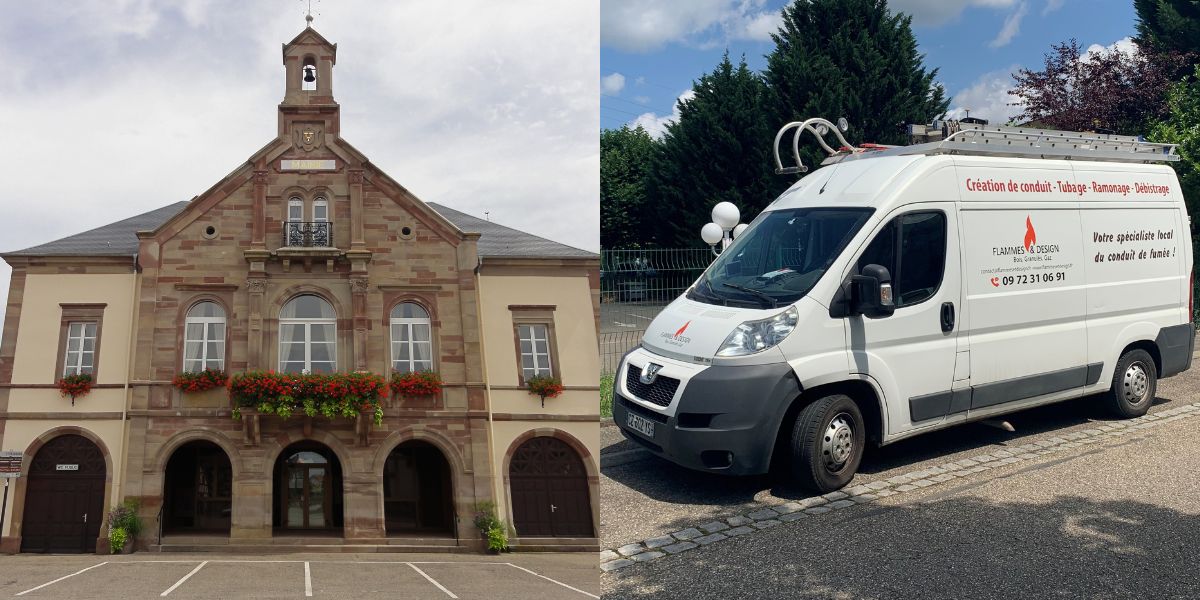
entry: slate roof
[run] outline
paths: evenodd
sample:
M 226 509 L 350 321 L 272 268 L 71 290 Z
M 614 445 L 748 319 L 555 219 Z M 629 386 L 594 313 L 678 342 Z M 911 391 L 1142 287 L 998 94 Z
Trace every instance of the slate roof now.
M 176 203 L 87 231 L 43 244 L 4 254 L 19 256 L 132 256 L 137 253 L 138 247 L 137 231 L 155 229 L 179 212 L 189 204 L 185 201 Z
M 137 230 L 154 230 L 184 209 L 189 202 L 178 202 L 167 206 L 61 239 L 21 250 L 5 253 L 14 256 L 133 256 L 138 250 Z M 597 254 L 568 246 L 494 223 L 433 203 L 427 205 L 465 232 L 476 232 L 481 234 L 478 244 L 478 255 L 484 257 L 598 258 Z
M 432 208 L 464 232 L 476 232 L 482 234 L 477 244 L 480 257 L 541 257 L 564 258 L 598 258 L 598 254 L 555 242 L 463 213 L 435 203 L 426 203 Z

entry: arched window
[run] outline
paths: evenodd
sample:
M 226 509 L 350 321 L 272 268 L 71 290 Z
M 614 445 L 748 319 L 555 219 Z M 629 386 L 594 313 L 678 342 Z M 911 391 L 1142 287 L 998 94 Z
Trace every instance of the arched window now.
M 279 370 L 285 372 L 332 372 L 336 370 L 336 315 L 330 303 L 316 295 L 302 295 L 289 300 L 281 310 L 279 318 Z
M 427 311 L 419 305 L 411 302 L 397 304 L 391 311 L 390 318 L 392 367 L 394 371 L 401 372 L 432 370 L 431 322 Z
M 328 207 L 328 202 L 324 196 L 317 196 L 313 202 L 313 211 L 312 220 L 315 222 L 329 222 Z
M 185 321 L 185 328 L 183 370 L 187 372 L 198 372 L 208 368 L 222 370 L 226 367 L 224 361 L 226 315 L 221 306 L 211 301 L 201 301 L 188 310 Z

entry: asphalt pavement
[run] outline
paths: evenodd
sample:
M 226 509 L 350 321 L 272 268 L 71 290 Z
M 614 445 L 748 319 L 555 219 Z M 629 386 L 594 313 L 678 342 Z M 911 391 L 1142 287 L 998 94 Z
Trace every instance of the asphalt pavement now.
M 623 508 L 603 511 L 602 544 L 612 565 L 626 564 L 602 576 L 603 597 L 728 598 L 1200 598 L 1200 568 L 1194 553 L 1200 530 L 1200 405 L 1200 368 L 1161 382 L 1152 415 L 1134 422 L 1108 418 L 1093 397 L 1009 416 L 1016 433 L 975 424 L 926 435 L 870 452 L 850 488 L 853 498 L 814 498 L 777 477 L 731 478 L 688 472 L 656 458 L 643 458 L 611 429 L 604 430 L 602 505 Z M 696 539 L 688 530 L 705 535 L 719 524 L 725 531 Z M 777 508 L 756 521 L 765 506 Z
M 349 599 L 378 598 L 401 599 L 521 599 L 528 598 L 599 599 L 595 553 L 555 554 L 516 553 L 497 556 L 434 554 L 286 554 L 254 556 L 207 553 L 143 553 L 115 556 L 75 555 L 30 555 L 0 556 L 0 596 L 25 598 L 102 599 L 165 598 L 326 598 Z

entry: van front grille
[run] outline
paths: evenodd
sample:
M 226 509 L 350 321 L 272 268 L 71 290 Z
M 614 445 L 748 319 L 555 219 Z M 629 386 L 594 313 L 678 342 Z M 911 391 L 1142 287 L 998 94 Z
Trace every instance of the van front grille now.
M 644 401 L 663 407 L 669 406 L 678 388 L 680 380 L 659 375 L 651 384 L 643 384 L 640 379 L 642 369 L 633 365 L 628 365 L 626 381 L 626 386 L 631 394 Z

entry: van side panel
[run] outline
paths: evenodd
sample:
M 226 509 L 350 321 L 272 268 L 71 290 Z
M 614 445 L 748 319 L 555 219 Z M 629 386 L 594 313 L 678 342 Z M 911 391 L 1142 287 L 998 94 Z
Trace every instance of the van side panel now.
M 1173 171 L 1166 167 L 1138 165 L 1082 163 L 1075 165 L 1076 179 L 1086 189 L 1081 211 L 1087 280 L 1088 361 L 1105 363 L 1101 378 L 1090 391 L 1105 390 L 1111 383 L 1116 362 L 1122 350 L 1132 343 L 1161 340 L 1160 352 L 1166 350 L 1174 371 L 1178 372 L 1176 356 L 1183 344 L 1190 346 L 1191 339 L 1182 340 L 1177 332 L 1190 333 L 1190 319 L 1186 314 L 1190 237 L 1182 225 L 1179 205 L 1174 201 L 1179 188 Z
M 1078 205 L 1065 194 L 964 191 L 961 211 L 964 234 L 966 309 L 969 314 L 970 383 L 974 389 L 971 409 L 980 409 L 1084 386 L 1087 378 L 1084 257 Z M 1020 185 L 1071 178 L 1069 170 L 959 168 L 960 182 L 984 180 Z M 1025 194 L 1038 194 L 1037 203 L 1031 202 Z

